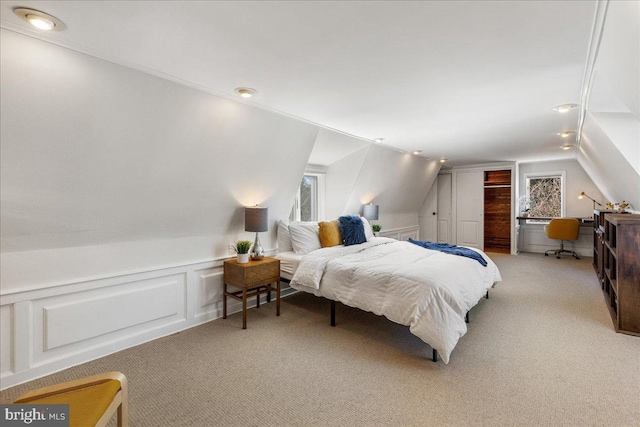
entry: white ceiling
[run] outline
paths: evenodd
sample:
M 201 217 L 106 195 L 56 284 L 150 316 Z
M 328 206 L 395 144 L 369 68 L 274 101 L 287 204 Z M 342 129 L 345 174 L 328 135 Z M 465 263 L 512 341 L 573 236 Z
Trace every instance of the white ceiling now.
M 4 28 L 36 36 L 89 54 L 237 100 L 234 88 L 246 85 L 259 91 L 248 103 L 290 115 L 366 140 L 384 136 L 386 144 L 405 151 L 420 149 L 425 157 L 450 159 L 450 165 L 499 161 L 526 161 L 576 156 L 559 148 L 565 141 L 555 134 L 563 130 L 577 130 L 578 108 L 562 115 L 551 110 L 555 105 L 579 102 L 596 5 L 594 1 L 513 1 L 349 2 L 345 1 L 221 2 L 157 1 L 1 1 L 1 23 Z M 64 32 L 36 33 L 10 11 L 15 6 L 30 7 L 52 14 L 68 25 Z

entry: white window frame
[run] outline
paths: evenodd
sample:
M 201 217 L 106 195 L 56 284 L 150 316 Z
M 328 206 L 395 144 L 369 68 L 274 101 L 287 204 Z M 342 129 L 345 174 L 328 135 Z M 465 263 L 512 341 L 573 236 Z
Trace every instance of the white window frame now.
M 323 221 L 325 216 L 325 211 L 324 207 L 325 203 L 325 183 L 326 173 L 315 171 L 311 172 L 308 168 L 302 176 L 312 176 L 316 178 L 316 192 L 315 196 L 316 216 L 318 221 Z M 295 210 L 295 216 L 294 221 L 301 221 L 300 202 L 300 184 L 298 188 L 292 209 Z
M 525 195 L 528 199 L 530 190 L 529 181 L 532 178 L 540 178 L 561 177 L 561 217 L 565 217 L 566 211 L 566 200 L 565 196 L 566 176 L 566 171 L 562 170 L 563 171 L 536 172 L 532 172 L 523 174 L 525 187 Z M 527 224 L 548 224 L 548 222 L 535 221 L 535 222 L 527 220 Z

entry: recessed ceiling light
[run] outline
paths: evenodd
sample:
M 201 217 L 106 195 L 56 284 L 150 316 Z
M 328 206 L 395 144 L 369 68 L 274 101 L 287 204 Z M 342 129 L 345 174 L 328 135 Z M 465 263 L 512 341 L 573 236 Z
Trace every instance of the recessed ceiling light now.
M 25 8 L 16 8 L 12 10 L 17 16 L 39 29 L 45 31 L 61 31 L 65 29 L 66 25 L 58 19 L 48 14 L 37 10 Z
M 378 143 L 382 143 L 385 139 L 386 138 L 375 138 L 374 141 Z
M 564 138 L 571 136 L 571 135 L 577 133 L 574 131 L 568 130 L 555 134 Z
M 439 160 L 440 163 L 444 163 L 448 160 L 446 158 L 442 158 L 440 159 Z
M 53 29 L 56 25 L 52 21 L 46 18 L 36 15 L 29 14 L 27 17 L 28 22 L 37 28 L 43 30 L 49 31 Z
M 236 91 L 241 97 L 245 98 L 249 98 L 254 94 L 256 93 L 256 90 L 254 89 L 244 87 L 240 87 L 235 89 L 235 93 Z
M 418 155 L 423 151 L 421 150 L 414 150 L 413 153 L 414 155 Z
M 568 150 L 572 148 L 574 146 L 571 144 L 566 144 L 561 147 L 564 150 Z
M 564 113 L 569 111 L 573 108 L 574 108 L 578 106 L 578 104 L 574 104 L 572 103 L 570 104 L 563 104 L 553 108 L 554 111 L 559 111 L 557 112 Z

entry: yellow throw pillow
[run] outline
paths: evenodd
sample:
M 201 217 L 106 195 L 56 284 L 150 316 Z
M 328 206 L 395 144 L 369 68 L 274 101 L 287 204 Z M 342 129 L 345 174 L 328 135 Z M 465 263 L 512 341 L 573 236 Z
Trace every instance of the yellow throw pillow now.
M 335 246 L 340 245 L 343 243 L 338 220 L 332 220 L 334 221 L 322 222 L 318 222 L 319 230 L 319 237 L 322 248 Z

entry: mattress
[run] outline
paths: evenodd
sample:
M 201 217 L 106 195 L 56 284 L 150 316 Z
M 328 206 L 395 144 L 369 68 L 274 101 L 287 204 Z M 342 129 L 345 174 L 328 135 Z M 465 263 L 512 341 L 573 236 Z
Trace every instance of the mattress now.
M 297 254 L 292 251 L 283 252 L 279 253 L 274 257 L 280 260 L 281 277 L 288 280 L 291 280 L 297 269 L 301 260 L 304 255 L 302 254 Z

